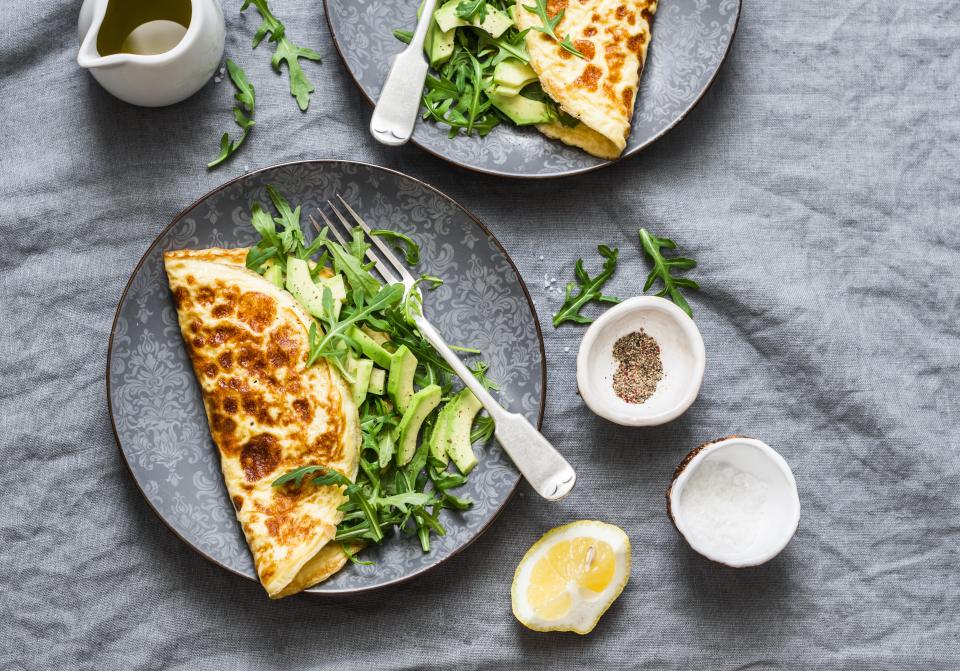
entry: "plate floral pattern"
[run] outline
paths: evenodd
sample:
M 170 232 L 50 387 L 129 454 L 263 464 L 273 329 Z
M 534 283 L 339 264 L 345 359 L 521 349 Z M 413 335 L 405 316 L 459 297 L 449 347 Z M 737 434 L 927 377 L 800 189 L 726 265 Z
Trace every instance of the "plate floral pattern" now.
M 740 0 L 661 0 L 653 25 L 652 39 L 635 109 L 632 130 L 622 157 L 632 156 L 661 137 L 683 119 L 708 90 L 727 54 L 735 33 L 740 11 Z M 422 148 L 459 166 L 486 173 L 519 178 L 555 177 L 586 172 L 612 163 L 547 138 L 534 129 L 502 124 L 484 138 L 474 136 L 449 139 L 445 127 L 429 122 L 417 124 L 412 141 Z M 405 46 L 392 35 L 395 28 L 414 28 L 418 4 L 415 0 L 325 0 L 326 15 L 337 48 L 354 80 L 371 102 L 377 99 L 392 59 Z
M 256 580 L 254 567 L 222 480 L 218 455 L 209 434 L 200 391 L 182 340 L 162 261 L 162 252 L 170 249 L 248 246 L 256 241 L 248 220 L 251 202 L 268 203 L 265 187 L 272 183 L 294 204 L 302 204 L 304 217 L 340 193 L 372 227 L 396 229 L 413 237 L 422 247 L 422 260 L 416 271 L 441 277 L 445 284 L 424 296 L 426 313 L 450 342 L 481 348 L 492 377 L 500 384 L 499 398 L 506 407 L 524 413 L 534 423 L 542 419 L 545 384 L 545 361 L 538 319 L 529 295 L 510 258 L 490 233 L 470 214 L 446 196 L 416 180 L 383 168 L 345 161 L 314 161 L 287 164 L 248 174 L 208 194 L 185 210 L 163 231 L 138 264 L 119 303 L 109 345 L 107 383 L 110 412 L 119 445 L 133 477 L 151 506 L 175 533 L 203 556 L 235 573 Z M 495 442 L 477 447 L 481 461 L 460 493 L 474 500 L 474 508 L 463 513 L 445 511 L 446 536 L 433 539 L 432 552 L 423 553 L 414 538 L 398 538 L 364 552 L 364 558 L 376 562 L 371 566 L 349 565 L 311 593 L 340 593 L 373 589 L 422 573 L 464 548 L 489 525 L 513 492 L 521 476 Z

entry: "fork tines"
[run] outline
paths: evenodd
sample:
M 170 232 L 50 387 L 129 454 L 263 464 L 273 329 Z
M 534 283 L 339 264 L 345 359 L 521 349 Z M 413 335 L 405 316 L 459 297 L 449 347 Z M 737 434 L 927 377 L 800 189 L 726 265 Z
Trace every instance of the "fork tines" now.
M 386 262 L 374 253 L 372 247 L 367 250 L 366 257 L 375 264 L 377 270 L 388 283 L 402 283 L 409 286 L 414 282 L 413 277 L 397 258 L 387 245 L 376 236 L 372 235 L 371 229 L 344 199 L 338 193 L 337 197 L 343 206 L 371 241 L 382 254 Z M 327 203 L 345 231 L 340 231 L 322 210 L 317 210 L 327 227 L 338 241 L 344 246 L 348 246 L 347 237 L 353 237 L 354 227 L 329 199 Z M 322 229 L 311 214 L 310 219 L 318 232 Z

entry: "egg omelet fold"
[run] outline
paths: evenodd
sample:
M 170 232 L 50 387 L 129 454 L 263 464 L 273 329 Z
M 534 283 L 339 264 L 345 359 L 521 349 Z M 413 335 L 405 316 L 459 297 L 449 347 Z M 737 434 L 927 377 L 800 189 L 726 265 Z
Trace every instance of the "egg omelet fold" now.
M 305 589 L 339 571 L 347 559 L 339 543 L 331 543 L 343 513 L 337 509 L 346 500 L 341 487 L 312 485 L 273 487 L 272 482 L 287 472 L 308 465 L 325 465 L 354 480 L 357 474 L 360 444 L 359 413 L 341 376 L 323 361 L 307 369 L 309 317 L 291 295 L 243 266 L 247 249 L 176 250 L 164 254 L 164 263 L 177 308 L 180 327 L 201 389 L 211 434 L 216 445 L 226 486 L 252 555 L 261 582 L 271 598 L 279 598 Z
M 543 90 L 567 113 L 581 122 L 573 128 L 558 121 L 536 125 L 547 136 L 581 148 L 593 155 L 608 159 L 617 158 L 626 146 L 640 78 L 650 41 L 652 20 L 657 8 L 657 0 L 547 0 L 547 12 L 553 18 L 563 10 L 563 16 L 556 27 L 556 34 L 563 40 L 568 34 L 574 46 L 586 58 L 581 58 L 563 49 L 557 42 L 541 32 L 531 29 L 542 25 L 539 16 L 525 8 L 534 4 L 534 0 L 517 0 L 516 23 L 521 31 L 530 29 L 525 38 L 531 66 L 539 77 Z

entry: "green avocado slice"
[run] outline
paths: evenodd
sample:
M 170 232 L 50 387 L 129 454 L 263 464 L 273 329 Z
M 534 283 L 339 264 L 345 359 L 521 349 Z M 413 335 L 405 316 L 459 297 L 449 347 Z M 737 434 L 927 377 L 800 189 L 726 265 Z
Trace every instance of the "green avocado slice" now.
M 441 388 L 436 384 L 425 387 L 413 395 L 407 407 L 397 428 L 399 437 L 397 451 L 397 463 L 401 466 L 406 465 L 413 457 L 417 448 L 417 440 L 422 424 L 439 403 L 442 395 Z

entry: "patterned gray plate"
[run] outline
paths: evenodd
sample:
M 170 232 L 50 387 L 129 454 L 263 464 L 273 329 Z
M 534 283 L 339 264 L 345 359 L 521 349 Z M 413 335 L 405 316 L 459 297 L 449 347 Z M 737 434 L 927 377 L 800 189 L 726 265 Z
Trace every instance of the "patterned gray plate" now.
M 661 0 L 653 24 L 651 44 L 634 114 L 632 131 L 621 159 L 634 155 L 664 135 L 685 117 L 708 90 L 728 52 L 735 33 L 740 11 L 740 0 Z M 502 124 L 484 138 L 477 137 L 449 139 L 445 128 L 429 122 L 418 123 L 412 141 L 426 151 L 462 167 L 490 174 L 520 178 L 558 177 L 586 172 L 612 163 L 546 138 L 534 129 Z M 337 48 L 354 80 L 371 102 L 378 97 L 392 58 L 404 45 L 392 36 L 394 28 L 411 28 L 416 24 L 417 0 L 325 0 L 326 15 Z
M 175 218 L 150 247 L 134 271 L 120 300 L 110 339 L 107 370 L 108 404 L 117 440 L 134 479 L 159 517 L 180 537 L 203 556 L 237 574 L 255 580 L 255 571 L 221 476 L 218 455 L 210 437 L 199 388 L 182 341 L 162 262 L 162 252 L 169 249 L 250 246 L 256 239 L 248 221 L 251 202 L 269 203 L 264 187 L 272 183 L 307 215 L 339 192 L 372 227 L 391 228 L 412 236 L 423 247 L 419 271 L 441 277 L 446 284 L 425 296 L 426 313 L 450 342 L 479 347 L 501 389 L 498 396 L 507 407 L 525 413 L 531 421 L 541 421 L 545 394 L 545 361 L 539 321 L 525 286 L 507 252 L 480 222 L 447 196 L 421 182 L 385 168 L 344 161 L 310 161 L 282 165 L 247 174 L 207 194 Z M 339 593 L 368 590 L 413 577 L 445 561 L 481 534 L 507 502 L 519 481 L 519 474 L 494 442 L 480 449 L 480 463 L 461 492 L 474 500 L 474 508 L 464 513 L 444 512 L 447 536 L 434 539 L 431 553 L 423 554 L 416 539 L 400 536 L 364 553 L 374 566 L 350 565 L 311 593 Z

